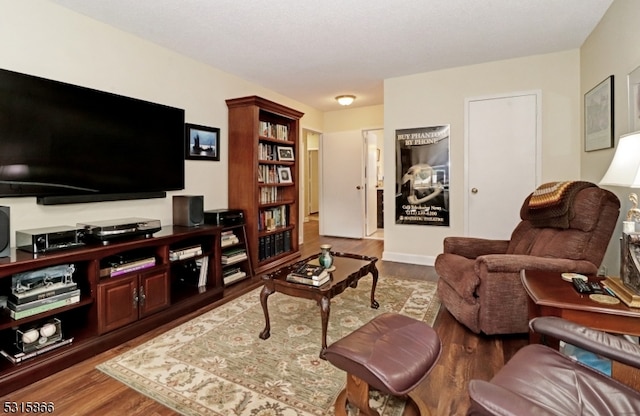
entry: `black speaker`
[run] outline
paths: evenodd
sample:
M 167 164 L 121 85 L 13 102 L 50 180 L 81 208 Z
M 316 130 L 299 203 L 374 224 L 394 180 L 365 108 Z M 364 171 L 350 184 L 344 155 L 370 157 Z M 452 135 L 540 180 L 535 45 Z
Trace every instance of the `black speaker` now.
M 6 257 L 10 256 L 10 208 L 7 206 L 0 206 L 0 257 Z
M 204 224 L 204 196 L 179 195 L 181 196 L 173 196 L 173 224 L 183 226 L 196 226 Z

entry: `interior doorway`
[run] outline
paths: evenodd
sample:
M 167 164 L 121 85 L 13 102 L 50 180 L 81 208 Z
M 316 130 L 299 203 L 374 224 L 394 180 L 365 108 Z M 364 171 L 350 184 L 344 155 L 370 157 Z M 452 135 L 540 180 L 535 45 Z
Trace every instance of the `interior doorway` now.
M 304 180 L 304 221 L 319 221 L 319 234 L 334 237 L 384 239 L 383 224 L 383 181 L 384 129 L 374 128 L 323 134 L 303 129 L 303 151 L 304 166 L 303 170 Z
M 319 221 L 320 205 L 319 201 L 320 195 L 319 185 L 320 181 L 319 174 L 319 149 L 320 133 L 307 130 L 303 130 L 303 134 L 304 170 L 304 221 L 312 220 Z
M 365 162 L 364 168 L 365 184 L 365 213 L 366 217 L 365 226 L 365 238 L 376 239 L 384 239 L 383 204 L 383 181 L 384 177 L 383 166 L 384 129 L 367 129 L 363 131 Z

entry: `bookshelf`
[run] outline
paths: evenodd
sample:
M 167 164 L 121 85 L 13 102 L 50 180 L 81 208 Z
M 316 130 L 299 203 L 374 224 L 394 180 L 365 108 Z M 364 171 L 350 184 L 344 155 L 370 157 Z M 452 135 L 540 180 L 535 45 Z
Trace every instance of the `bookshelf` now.
M 257 96 L 251 96 L 226 100 L 229 112 L 229 208 L 245 210 L 246 216 L 246 231 L 249 255 L 256 275 L 300 256 L 298 241 L 299 227 L 298 221 L 299 211 L 299 175 L 298 171 L 299 151 L 299 121 L 303 113 Z

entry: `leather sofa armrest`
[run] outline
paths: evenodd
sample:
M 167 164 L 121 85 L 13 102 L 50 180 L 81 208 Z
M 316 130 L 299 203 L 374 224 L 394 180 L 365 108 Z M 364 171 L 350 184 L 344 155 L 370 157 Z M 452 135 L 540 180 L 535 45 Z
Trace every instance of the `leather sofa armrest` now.
M 509 245 L 509 240 L 494 240 L 469 237 L 446 237 L 444 240 L 444 253 L 456 254 L 473 260 L 479 256 L 490 254 L 505 254 Z
M 527 400 L 523 396 L 517 395 L 497 385 L 481 380 L 471 380 L 469 384 L 469 393 L 471 400 L 471 405 L 467 415 L 484 415 L 488 414 L 504 416 L 525 416 L 529 415 L 544 416 L 552 416 L 553 414 L 548 412 L 543 408 Z
M 583 260 L 579 260 L 563 259 L 512 254 L 504 254 L 502 255 L 483 255 L 476 260 L 476 272 L 480 274 L 484 268 L 487 272 L 518 273 L 522 270 L 533 270 L 561 272 L 572 272 L 586 274 L 596 274 L 597 268 L 593 263 Z
M 578 347 L 592 352 L 613 360 L 632 366 L 636 368 L 640 368 L 640 346 L 630 342 L 624 338 L 582 326 L 558 317 L 539 317 L 531 320 L 529 324 L 531 329 L 536 332 L 542 334 L 564 341 Z

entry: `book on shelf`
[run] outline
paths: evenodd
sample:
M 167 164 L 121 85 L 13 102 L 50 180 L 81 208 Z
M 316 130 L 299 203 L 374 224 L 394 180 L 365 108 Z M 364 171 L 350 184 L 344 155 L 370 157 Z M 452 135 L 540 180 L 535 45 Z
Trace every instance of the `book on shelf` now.
M 263 121 L 259 121 L 259 135 L 265 137 L 272 138 L 280 140 L 288 140 L 288 126 L 280 124 Z
M 68 283 L 61 282 L 55 283 L 48 286 L 35 289 L 20 293 L 12 293 L 8 295 L 8 302 L 18 305 L 38 300 L 46 299 L 54 296 L 73 291 L 73 290 L 77 289 L 77 283 L 73 282 Z
M 177 250 L 170 250 L 169 257 L 170 261 L 182 260 L 194 257 L 202 254 L 203 252 L 202 247 L 198 245 Z
M 204 257 L 196 261 L 196 263 L 199 268 L 198 287 L 202 287 L 206 286 L 207 282 L 208 265 L 209 259 L 208 257 Z
M 71 291 L 58 294 L 47 298 L 35 300 L 29 302 L 17 304 L 10 301 L 7 302 L 7 308 L 11 310 L 16 312 L 20 312 L 34 308 L 50 304 L 64 300 L 76 296 L 80 296 L 80 289 L 76 289 Z
M 245 248 L 239 248 L 237 249 L 224 252 L 221 257 L 221 264 L 228 264 L 244 260 L 248 258 Z
M 310 279 L 315 280 L 321 280 L 328 276 L 328 271 L 323 267 L 319 265 L 307 263 L 304 263 L 289 273 L 291 275 L 298 277 Z
M 24 318 L 49 311 L 80 302 L 80 294 L 61 300 L 55 302 L 42 305 L 20 311 L 14 311 L 8 308 L 9 315 L 12 319 L 16 320 Z
M 330 281 L 331 277 L 328 273 L 322 278 L 318 280 L 306 277 L 302 277 L 289 273 L 286 278 L 286 281 L 296 283 L 317 287 L 321 286 Z
M 232 232 L 234 231 L 227 231 L 222 233 L 221 238 L 221 245 L 222 247 L 226 247 L 231 245 L 238 244 L 240 241 L 238 237 Z
M 156 260 L 154 256 L 133 260 L 121 263 L 112 263 L 111 266 L 105 267 L 100 269 L 100 277 L 115 277 L 127 273 L 135 271 L 141 270 L 152 267 L 156 265 Z
M 27 353 L 20 351 L 14 346 L 14 348 L 6 350 L 0 350 L 0 354 L 6 358 L 13 363 L 16 364 L 28 359 L 33 358 L 37 356 L 45 353 L 59 348 L 63 346 L 68 345 L 72 343 L 74 338 L 73 337 L 61 340 L 55 343 L 46 346 L 31 352 Z
M 232 283 L 236 282 L 246 277 L 247 277 L 247 273 L 239 269 L 236 269 L 234 273 L 230 274 L 224 274 L 223 277 L 223 281 L 224 285 L 228 285 Z

